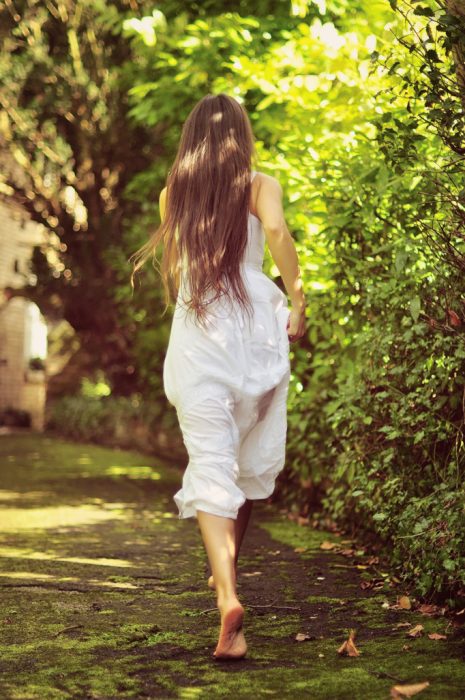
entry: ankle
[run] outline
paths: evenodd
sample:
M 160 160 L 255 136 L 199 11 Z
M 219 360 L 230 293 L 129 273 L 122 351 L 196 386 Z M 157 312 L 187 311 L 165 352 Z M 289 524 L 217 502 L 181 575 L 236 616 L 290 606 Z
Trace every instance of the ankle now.
M 217 606 L 220 611 L 226 610 L 237 606 L 241 605 L 236 593 L 233 592 L 227 595 L 221 594 L 217 596 Z

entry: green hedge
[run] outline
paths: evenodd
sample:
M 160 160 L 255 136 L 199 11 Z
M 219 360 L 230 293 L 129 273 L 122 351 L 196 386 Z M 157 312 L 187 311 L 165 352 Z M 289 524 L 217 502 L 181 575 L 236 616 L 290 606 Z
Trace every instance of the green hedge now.
M 47 411 L 47 429 L 55 431 L 63 436 L 74 440 L 87 441 L 129 449 L 139 449 L 156 452 L 161 455 L 169 458 L 182 459 L 184 454 L 176 419 L 176 414 L 172 408 L 161 403 L 143 399 L 139 395 L 130 397 L 94 396 L 75 395 L 62 397 L 54 401 Z

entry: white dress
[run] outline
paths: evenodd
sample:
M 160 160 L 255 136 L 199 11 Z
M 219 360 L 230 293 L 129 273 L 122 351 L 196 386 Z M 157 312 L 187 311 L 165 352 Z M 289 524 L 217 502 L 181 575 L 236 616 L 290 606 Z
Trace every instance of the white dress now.
M 272 280 L 262 272 L 265 238 L 261 221 L 249 212 L 247 246 L 241 266 L 244 281 L 253 305 L 253 320 L 249 319 L 236 302 L 220 299 L 210 306 L 207 329 L 196 324 L 192 314 L 182 303 L 182 283 L 178 294 L 163 369 L 164 390 L 169 402 L 175 407 L 189 460 L 182 482 L 182 488 L 173 496 L 181 518 L 196 517 L 196 509 L 235 519 L 239 508 L 246 499 L 264 499 L 273 493 L 277 476 L 284 466 L 287 423 L 287 400 L 290 372 L 287 297 Z

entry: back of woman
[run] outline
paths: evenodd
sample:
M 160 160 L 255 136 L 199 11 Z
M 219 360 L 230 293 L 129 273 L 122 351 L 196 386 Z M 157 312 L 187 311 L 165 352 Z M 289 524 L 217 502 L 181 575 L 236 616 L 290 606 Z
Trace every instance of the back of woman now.
M 178 152 L 160 199 L 161 226 L 135 257 L 135 271 L 163 244 L 162 274 L 167 302 L 176 302 L 163 369 L 164 388 L 168 400 L 176 409 L 189 461 L 174 499 L 181 518 L 197 517 L 211 566 L 210 587 L 216 590 L 222 625 L 214 658 L 241 658 L 247 649 L 243 631 L 244 609 L 237 598 L 236 573 L 238 556 L 254 500 L 267 498 L 273 493 L 276 478 L 284 466 L 287 422 L 287 396 L 290 376 L 289 341 L 301 338 L 305 329 L 305 302 L 295 246 L 284 221 L 281 187 L 276 179 L 251 169 L 254 153 L 253 135 L 247 113 L 235 99 L 223 94 L 206 96 L 195 106 L 184 125 Z M 289 309 L 286 295 L 262 271 L 265 242 L 267 242 L 291 301 Z

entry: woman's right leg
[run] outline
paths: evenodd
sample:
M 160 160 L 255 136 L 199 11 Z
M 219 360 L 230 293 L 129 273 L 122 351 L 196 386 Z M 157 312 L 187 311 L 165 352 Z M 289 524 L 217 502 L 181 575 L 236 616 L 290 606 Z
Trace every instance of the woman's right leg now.
M 221 616 L 221 627 L 217 646 L 213 656 L 219 659 L 228 659 L 241 658 L 245 655 L 247 648 L 242 626 L 244 615 L 244 609 L 237 597 L 236 586 L 236 578 L 234 566 L 236 552 L 235 539 L 234 519 L 215 515 L 201 510 L 196 510 L 197 518 L 212 571 L 216 581 L 217 603 Z
M 194 508 L 212 572 L 217 582 L 217 602 L 221 617 L 221 628 L 214 656 L 221 659 L 242 658 L 247 648 L 242 628 L 244 609 L 237 598 L 235 569 L 236 547 L 235 522 L 239 509 L 243 503 L 244 494 L 237 485 L 239 470 L 237 459 L 240 434 L 233 415 L 234 399 L 224 387 L 208 386 L 208 394 L 189 405 L 184 406 L 181 413 L 180 424 L 190 461 L 184 473 L 182 489 L 173 496 L 181 512 Z

